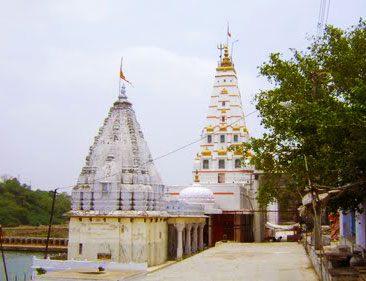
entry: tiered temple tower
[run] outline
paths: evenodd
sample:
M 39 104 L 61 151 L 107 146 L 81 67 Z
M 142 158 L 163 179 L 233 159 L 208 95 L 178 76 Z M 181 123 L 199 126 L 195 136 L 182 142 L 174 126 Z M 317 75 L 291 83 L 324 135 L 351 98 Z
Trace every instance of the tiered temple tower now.
M 216 75 L 207 116 L 206 117 L 206 125 L 203 130 L 202 140 L 195 164 L 193 173 L 198 169 L 201 184 L 228 183 L 243 183 L 248 180 L 248 172 L 252 173 L 252 168 L 244 169 L 241 162 L 241 154 L 233 151 L 229 151 L 228 147 L 234 145 L 238 145 L 248 141 L 249 137 L 245 122 L 240 93 L 235 69 L 229 54 L 228 47 L 224 45 L 224 56 L 216 69 Z
M 125 87 L 123 85 L 118 99 L 111 108 L 91 147 L 77 184 L 73 190 L 73 210 L 87 210 L 110 211 L 122 210 L 125 211 L 131 210 L 136 211 L 153 211 L 165 210 L 164 199 L 164 187 L 152 160 L 150 152 L 140 127 L 138 123 L 131 103 L 127 100 Z
M 108 261 L 120 263 L 146 263 L 150 266 L 161 264 L 168 259 L 181 259 L 183 255 L 183 241 L 191 241 L 192 249 L 187 246 L 185 254 L 189 255 L 203 249 L 203 229 L 205 224 L 204 207 L 177 201 L 167 202 L 164 191 L 165 188 L 155 167 L 149 150 L 131 104 L 126 97 L 126 91 L 123 84 L 118 98 L 111 108 L 90 149 L 77 183 L 72 192 L 72 210 L 68 214 L 70 218 L 69 233 L 68 260 L 73 260 L 93 262 L 101 262 Z M 78 264 L 71 262 L 72 266 L 77 268 Z
M 254 168 L 243 162 L 241 150 L 229 150 L 229 148 L 241 145 L 249 140 L 248 131 L 246 125 L 236 71 L 228 50 L 228 46 L 224 45 L 222 49 L 224 50 L 223 58 L 220 54 L 220 60 L 216 69 L 215 80 L 206 119 L 206 124 L 202 132 L 202 141 L 194 163 L 193 173 L 198 172 L 201 186 L 209 189 L 213 192 L 215 203 L 221 213 L 216 212 L 205 212 L 209 217 L 208 222 L 208 244 L 212 246 L 218 241 L 227 239 L 242 242 L 261 241 L 264 233 L 263 224 L 263 215 L 259 213 L 255 196 L 258 185 L 258 175 Z M 247 157 L 251 156 L 249 151 Z
M 249 140 L 241 99 L 237 76 L 227 45 L 219 48 L 224 51 L 223 58 L 220 54 L 220 60 L 216 71 L 213 89 L 206 119 L 206 124 L 202 131 L 200 147 L 194 162 L 193 174 L 197 173 L 201 183 L 188 188 L 181 186 L 167 186 L 168 192 L 171 198 L 178 198 L 188 202 L 212 202 L 212 208 L 205 208 L 205 213 L 208 217 L 207 221 L 208 227 L 205 238 L 208 245 L 214 246 L 216 242 L 226 239 L 241 242 L 262 241 L 264 233 L 263 213 L 259 212 L 256 198 L 256 192 L 259 182 L 259 173 L 247 163 L 242 161 L 242 151 L 228 148 L 241 145 Z M 249 151 L 247 157 L 251 157 Z

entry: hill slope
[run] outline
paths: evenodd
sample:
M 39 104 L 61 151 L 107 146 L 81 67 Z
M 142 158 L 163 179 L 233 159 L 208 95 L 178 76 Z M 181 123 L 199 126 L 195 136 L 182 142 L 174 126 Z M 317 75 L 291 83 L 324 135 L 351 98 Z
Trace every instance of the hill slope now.
M 33 225 L 40 225 L 48 224 L 49 222 L 53 193 L 51 192 L 38 190 L 32 191 L 29 186 L 22 184 L 16 179 L 10 179 L 0 183 L 0 224 L 4 226 Z M 70 210 L 71 202 L 70 196 L 66 193 L 61 193 L 57 195 L 55 205 L 55 212 L 53 222 L 53 224 L 58 224 L 65 223 L 66 219 L 67 218 L 62 215 Z

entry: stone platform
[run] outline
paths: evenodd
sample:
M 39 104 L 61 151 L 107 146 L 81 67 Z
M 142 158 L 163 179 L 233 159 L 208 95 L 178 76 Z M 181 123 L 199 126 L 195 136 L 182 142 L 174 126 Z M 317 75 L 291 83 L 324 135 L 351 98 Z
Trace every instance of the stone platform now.
M 148 274 L 146 280 L 153 281 L 164 280 L 181 280 L 220 281 L 224 280 L 257 281 L 261 280 L 282 281 L 317 281 L 318 279 L 315 273 L 302 245 L 295 243 L 290 243 L 282 242 L 280 243 L 223 243 L 182 261 Z
M 116 271 L 98 272 L 92 271 L 77 271 L 69 270 L 71 271 L 54 272 L 46 273 L 45 275 L 37 276 L 37 281 L 97 281 L 102 281 L 106 280 L 111 281 L 116 281 L 137 280 L 142 280 L 146 274 L 146 272 L 136 271 L 127 271 L 122 270 Z

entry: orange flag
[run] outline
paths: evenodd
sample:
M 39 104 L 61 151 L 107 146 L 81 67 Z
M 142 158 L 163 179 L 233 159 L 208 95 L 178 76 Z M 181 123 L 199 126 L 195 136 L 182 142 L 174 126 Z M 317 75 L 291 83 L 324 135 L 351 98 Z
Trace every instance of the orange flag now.
M 126 79 L 123 73 L 122 68 L 122 60 L 121 58 L 120 73 L 120 78 L 128 83 L 132 86 L 133 86 L 131 82 Z

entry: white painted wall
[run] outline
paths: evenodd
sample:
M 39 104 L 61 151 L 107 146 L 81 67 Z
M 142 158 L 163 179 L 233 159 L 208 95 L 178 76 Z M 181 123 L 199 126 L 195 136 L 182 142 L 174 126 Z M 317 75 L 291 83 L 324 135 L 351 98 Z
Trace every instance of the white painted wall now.
M 163 218 L 151 218 L 147 217 L 131 218 L 92 218 L 92 222 L 87 218 L 82 218 L 82 221 L 73 216 L 70 220 L 68 259 L 98 261 L 98 253 L 111 254 L 111 261 L 123 263 L 142 263 L 147 262 L 149 266 L 160 264 L 164 262 L 167 258 L 167 221 Z M 82 244 L 83 251 L 79 254 L 79 244 Z
M 276 202 L 269 204 L 267 208 L 267 221 L 274 224 L 278 224 L 279 223 L 278 212 L 278 203 Z

